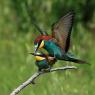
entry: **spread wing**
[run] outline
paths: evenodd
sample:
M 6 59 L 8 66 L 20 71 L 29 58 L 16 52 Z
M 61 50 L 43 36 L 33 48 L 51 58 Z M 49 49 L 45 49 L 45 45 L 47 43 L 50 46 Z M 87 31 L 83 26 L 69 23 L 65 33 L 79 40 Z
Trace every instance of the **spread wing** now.
M 54 24 L 53 23 L 52 30 L 52 34 L 53 38 L 55 38 L 56 39 L 58 44 L 63 50 L 63 51 L 67 52 L 69 48 L 70 42 L 70 38 L 72 26 L 74 16 L 74 12 L 72 11 L 71 11 L 64 16 L 58 21 Z

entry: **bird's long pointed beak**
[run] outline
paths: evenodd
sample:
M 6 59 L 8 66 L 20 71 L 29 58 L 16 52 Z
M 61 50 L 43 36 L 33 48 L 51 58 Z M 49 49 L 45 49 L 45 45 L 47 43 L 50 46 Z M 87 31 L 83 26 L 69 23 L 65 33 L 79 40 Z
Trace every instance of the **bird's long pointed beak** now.
M 28 53 L 31 54 L 34 56 L 42 56 L 40 54 L 34 53 Z
M 34 56 L 44 56 L 42 54 L 32 53 L 28 53 L 31 54 Z
M 34 56 L 36 56 L 36 54 L 34 53 L 28 53 L 31 54 Z

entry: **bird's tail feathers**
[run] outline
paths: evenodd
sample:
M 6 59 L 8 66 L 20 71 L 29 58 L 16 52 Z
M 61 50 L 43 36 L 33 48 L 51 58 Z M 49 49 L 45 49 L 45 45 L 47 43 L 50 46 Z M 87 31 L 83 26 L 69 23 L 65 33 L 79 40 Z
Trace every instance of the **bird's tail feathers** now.
M 88 62 L 78 59 L 73 59 L 72 62 L 80 64 L 90 64 Z
M 89 64 L 89 63 L 80 59 L 77 59 L 74 55 L 69 52 L 65 55 L 67 55 L 66 58 L 67 56 L 69 60 L 75 63 L 82 64 Z

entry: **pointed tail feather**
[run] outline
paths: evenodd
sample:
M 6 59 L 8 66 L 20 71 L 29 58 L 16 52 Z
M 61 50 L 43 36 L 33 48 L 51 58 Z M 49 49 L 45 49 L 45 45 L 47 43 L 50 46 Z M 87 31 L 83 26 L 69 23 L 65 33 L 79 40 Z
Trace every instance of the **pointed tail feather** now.
M 90 64 L 88 62 L 78 59 L 73 59 L 72 62 L 80 64 Z
M 71 61 L 75 63 L 82 64 L 89 64 L 89 63 L 80 59 L 77 59 L 74 55 L 69 52 L 65 54 L 67 55 L 64 56 L 67 60 L 68 58 L 70 62 Z

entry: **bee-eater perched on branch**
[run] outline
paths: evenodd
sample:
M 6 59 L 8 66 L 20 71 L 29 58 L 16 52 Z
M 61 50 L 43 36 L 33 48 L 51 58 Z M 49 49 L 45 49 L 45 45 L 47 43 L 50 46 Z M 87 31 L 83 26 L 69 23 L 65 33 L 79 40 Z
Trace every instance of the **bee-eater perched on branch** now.
M 72 62 L 81 64 L 86 63 L 86 62 L 77 58 L 70 53 L 68 52 L 70 44 L 70 39 L 72 27 L 74 17 L 74 13 L 75 12 L 71 11 L 69 12 L 55 23 L 52 25 L 52 31 L 51 35 L 44 35 L 44 33 L 40 33 L 42 34 L 40 35 L 36 38 L 34 42 L 35 48 L 35 54 L 39 49 L 44 48 L 46 50 L 48 51 L 46 52 L 50 53 L 48 54 L 58 60 L 63 60 Z
M 43 53 L 39 53 L 33 54 L 35 53 L 29 53 L 35 56 L 36 60 L 35 64 L 37 65 L 38 69 L 38 71 L 46 70 L 50 70 L 53 65 L 55 64 L 56 60 L 55 58 L 48 55 L 42 54 Z

